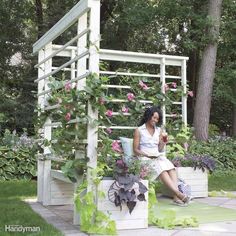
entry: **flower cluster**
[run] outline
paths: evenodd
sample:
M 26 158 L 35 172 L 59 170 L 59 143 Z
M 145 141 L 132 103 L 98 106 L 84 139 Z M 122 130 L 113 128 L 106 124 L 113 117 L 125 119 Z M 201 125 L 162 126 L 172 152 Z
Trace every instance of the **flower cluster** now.
M 199 168 L 200 169 L 203 171 L 205 171 L 205 169 L 209 170 L 211 172 L 215 169 L 216 165 L 216 163 L 214 159 L 210 156 L 206 155 L 204 155 L 187 154 L 183 157 L 176 157 L 172 159 L 172 163 L 177 167 L 192 167 L 195 169 Z

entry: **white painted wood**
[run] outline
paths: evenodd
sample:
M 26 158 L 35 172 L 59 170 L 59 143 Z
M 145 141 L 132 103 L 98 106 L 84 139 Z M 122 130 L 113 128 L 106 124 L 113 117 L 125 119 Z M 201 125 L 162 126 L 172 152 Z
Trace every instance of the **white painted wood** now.
M 102 180 L 98 186 L 98 191 L 101 191 L 105 193 L 105 197 L 104 199 L 98 198 L 98 204 L 97 202 L 98 210 L 100 210 L 104 212 L 104 213 L 109 214 L 111 219 L 115 220 L 117 229 L 130 229 L 147 228 L 148 226 L 148 192 L 145 193 L 145 195 L 146 201 L 138 201 L 137 199 L 137 203 L 132 213 L 130 214 L 126 205 L 124 203 L 122 206 L 122 211 L 120 211 L 120 208 L 115 206 L 116 205 L 108 200 L 108 196 L 107 194 L 110 187 L 114 180 Z M 142 180 L 142 182 L 147 188 L 148 186 L 148 181 L 146 180 Z M 135 188 L 138 193 L 138 186 L 136 183 Z
M 43 182 L 43 205 L 50 205 L 51 201 L 51 191 L 50 180 L 51 160 L 46 160 L 44 161 Z M 51 140 L 51 136 L 52 128 L 49 126 L 44 126 L 44 139 L 45 139 L 49 141 Z M 45 67 L 44 74 L 50 73 L 52 69 L 52 59 L 48 59 L 44 64 Z M 49 56 L 52 52 L 52 44 L 50 43 L 45 46 L 45 54 L 44 56 L 45 58 Z M 43 147 L 44 151 L 44 154 L 49 154 L 51 153 L 50 146 L 45 146 Z M 44 82 L 44 89 L 47 90 L 48 88 L 49 79 L 47 77 Z M 49 118 L 47 118 L 45 124 L 49 124 L 51 123 L 51 119 Z M 47 95 L 44 95 L 44 103 L 45 103 L 49 95 L 45 94 Z
M 43 205 L 50 205 L 51 203 L 51 191 L 50 178 L 51 162 L 50 160 L 45 160 L 44 162 L 43 185 Z
M 93 74 L 97 74 L 95 75 L 99 76 L 99 55 L 98 51 L 100 47 L 100 1 L 96 0 L 88 0 L 88 6 L 90 7 L 89 20 L 90 25 L 89 28 L 91 29 L 89 37 L 90 44 L 89 47 L 90 56 L 89 61 L 89 71 Z M 98 134 L 97 132 L 98 128 L 89 123 L 88 125 L 87 132 L 87 139 L 88 143 L 87 148 L 87 157 L 89 158 L 88 167 L 92 168 L 93 169 L 97 167 L 97 152 Z M 88 104 L 88 113 L 87 113 L 92 119 L 93 120 L 97 120 L 98 118 L 98 114 L 97 110 L 92 110 L 92 108 L 90 104 Z M 88 169 L 88 191 L 92 191 L 93 184 L 91 181 L 91 176 L 90 169 Z
M 33 67 L 37 68 L 43 63 L 52 58 L 64 50 L 67 50 L 65 49 L 79 38 L 83 36 L 83 35 L 88 33 L 89 31 L 89 29 L 85 29 L 85 30 L 81 32 L 72 39 L 65 44 L 66 45 L 61 45 L 61 47 L 59 47 L 59 48 L 55 50 L 55 45 L 52 46 L 52 54 L 40 61 L 38 61 L 40 62 Z M 74 46 L 73 48 L 69 50 L 69 52 L 77 50 L 76 49 Z
M 182 81 L 181 79 L 181 84 L 183 88 L 183 93 L 186 94 L 187 90 L 187 89 L 186 85 L 187 87 L 186 71 L 186 60 L 182 60 L 181 71 L 181 75 Z M 187 96 L 182 96 L 182 120 L 185 126 L 186 124 L 187 126 Z
M 166 80 L 165 76 L 166 72 L 165 67 L 166 59 L 164 58 L 161 59 L 160 67 L 160 71 L 161 79 L 160 77 L 161 83 L 161 90 L 164 95 L 165 93 L 165 86 Z M 162 120 L 164 127 L 166 124 L 166 107 L 164 104 L 162 107 L 162 116 L 163 116 Z
M 43 181 L 44 173 L 43 175 L 44 169 L 44 161 L 38 160 L 37 165 L 37 200 L 40 202 L 44 201 L 43 200 Z M 44 108 L 44 96 L 40 95 L 42 96 L 38 96 L 38 108 L 43 110 Z M 44 87 L 44 82 L 43 80 L 38 83 L 38 93 L 40 93 L 43 91 Z M 43 76 L 44 72 L 44 64 L 39 67 L 38 70 L 38 77 L 39 77 Z M 39 51 L 38 56 L 38 61 L 43 60 L 44 56 L 44 51 L 43 49 Z M 44 131 L 42 128 L 38 130 L 38 134 L 40 138 L 44 139 Z M 38 112 L 38 116 L 40 116 L 40 112 Z
M 41 77 L 35 80 L 34 82 L 37 82 L 44 79 L 49 77 L 55 74 L 65 68 L 73 63 L 79 59 L 83 57 L 84 57 L 89 54 L 89 51 L 87 50 L 85 51 L 79 55 L 70 60 L 59 67 L 55 70 L 49 73 L 48 73 Z
M 89 10 L 88 4 L 88 0 L 80 0 L 66 15 L 62 18 L 45 34 L 33 45 L 33 53 L 35 53 L 37 52 L 47 44 L 51 42 L 61 34 L 74 23 L 78 20 L 77 19 Z
M 72 79 L 69 81 L 67 82 L 70 83 L 71 83 L 81 80 L 86 77 L 90 75 L 90 72 L 86 72 L 86 73 L 80 76 L 75 77 L 77 78 Z M 37 95 L 39 96 L 50 93 L 52 91 L 49 89 L 47 90 L 42 92 Z M 59 89 L 63 87 L 64 86 L 58 86 L 57 90 L 58 89 Z
M 101 49 L 99 53 L 100 59 L 101 60 L 106 60 L 119 61 L 130 62 L 154 64 L 159 64 L 161 63 L 161 59 L 164 58 L 166 59 L 165 63 L 167 64 L 165 65 L 181 66 L 181 59 L 188 59 L 187 57 L 173 56 L 156 54 L 144 53 L 126 51 L 122 51 L 105 49 Z
M 108 128 L 112 129 L 116 129 L 125 130 L 131 129 L 132 130 L 137 128 L 135 125 L 134 127 L 128 126 L 111 126 Z M 99 128 L 103 128 L 104 129 L 108 127 L 105 126 L 99 126 Z
M 68 183 L 72 183 L 69 178 L 65 177 L 62 171 L 60 170 L 53 170 L 53 169 L 49 172 L 51 173 L 51 177 L 62 181 Z
M 40 160 L 38 160 L 37 163 L 37 201 L 42 203 L 43 199 L 43 182 L 44 172 L 43 174 L 44 170 L 44 161 Z
M 141 77 L 159 78 L 160 78 L 160 75 L 145 73 L 136 73 L 124 72 L 108 71 L 100 71 L 100 74 L 108 75 L 123 76 Z
M 51 197 L 50 201 L 50 205 L 62 205 L 73 204 L 74 188 L 74 184 L 70 182 L 68 178 L 64 177 L 63 173 L 61 171 L 51 170 L 51 177 L 49 181 L 50 181 L 51 191 L 50 193 Z

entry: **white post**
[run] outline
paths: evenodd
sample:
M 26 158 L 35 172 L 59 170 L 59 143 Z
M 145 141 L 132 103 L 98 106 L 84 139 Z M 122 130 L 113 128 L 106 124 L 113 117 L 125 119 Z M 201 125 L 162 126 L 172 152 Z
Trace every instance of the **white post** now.
M 84 52 L 87 46 L 87 34 L 84 35 L 78 39 L 77 44 L 77 55 L 79 55 L 83 52 Z M 77 32 L 77 34 L 79 34 L 86 29 L 87 29 L 87 13 L 86 13 L 80 17 L 78 21 Z M 77 61 L 77 77 L 86 73 L 86 57 L 83 57 Z M 76 210 L 76 206 L 74 204 L 74 211 L 73 224 L 77 225 L 80 224 L 80 217 Z M 86 78 L 82 79 L 77 82 L 77 90 L 81 90 L 86 84 Z M 84 153 L 80 150 L 76 150 L 75 153 L 75 158 L 83 158 L 85 157 L 85 153 Z M 79 185 L 75 184 L 74 187 L 74 192 L 76 192 L 77 186 Z
M 44 185 L 43 198 L 43 205 L 50 205 L 51 199 L 51 187 L 50 189 L 51 183 L 50 173 L 51 169 L 51 160 L 45 160 L 44 163 L 44 177 L 43 181 L 44 181 L 43 187 Z M 51 140 L 51 136 L 52 128 L 51 126 L 45 126 L 44 129 L 44 139 L 46 139 L 49 141 Z M 52 59 L 50 59 L 45 62 L 45 74 L 46 74 L 52 71 Z M 52 52 L 52 43 L 49 43 L 49 44 L 45 46 L 45 58 L 49 56 Z M 44 147 L 44 154 L 51 154 L 50 147 Z M 49 78 L 46 78 L 45 81 L 45 85 L 44 89 L 47 90 L 50 88 L 48 86 Z M 48 117 L 45 123 L 45 124 L 49 124 L 52 122 L 51 121 Z M 44 102 L 46 102 L 46 100 L 48 97 L 48 95 L 45 95 L 44 98 Z
M 165 58 L 163 58 L 161 59 L 160 68 L 160 74 L 161 86 L 161 90 L 164 95 L 165 93 L 165 85 L 166 81 L 165 76 Z M 166 124 L 166 107 L 164 104 L 162 107 L 163 122 L 163 126 L 167 125 Z
M 90 41 L 89 50 L 90 54 L 89 63 L 89 71 L 94 74 L 94 73 L 98 75 L 99 77 L 99 54 L 98 50 L 100 45 L 100 1 L 98 0 L 88 0 L 88 5 L 90 8 L 89 18 L 90 28 L 91 30 L 89 39 Z M 88 124 L 87 135 L 87 155 L 89 159 L 88 166 L 88 167 L 93 169 L 96 168 L 97 164 L 97 151 L 98 137 L 98 133 L 97 135 L 98 128 L 90 124 Z M 90 104 L 88 104 L 88 114 L 92 119 L 93 120 L 97 120 L 98 118 L 98 113 L 96 110 L 92 110 L 92 108 Z M 91 182 L 91 176 L 90 169 L 88 169 L 88 191 L 92 191 L 93 185 Z
M 182 60 L 181 71 L 181 84 L 183 87 L 183 91 L 185 95 L 187 91 L 187 89 L 186 85 L 187 87 L 186 71 L 186 60 Z M 182 120 L 185 126 L 187 125 L 187 94 L 186 96 L 182 96 Z
M 39 159 L 37 161 L 37 200 L 38 202 L 42 202 L 43 200 L 43 185 L 44 167 L 44 161 L 43 161 Z M 43 109 L 44 107 L 44 95 L 42 95 L 38 97 L 38 108 Z M 45 74 L 44 69 L 44 62 L 38 69 L 38 78 L 44 75 Z M 44 80 L 40 80 L 38 83 L 38 93 L 40 93 L 43 91 L 44 87 Z M 41 49 L 38 54 L 38 62 L 42 61 L 45 57 L 44 56 L 44 49 Z M 39 138 L 43 138 L 43 129 L 39 128 L 41 129 L 38 130 Z M 38 116 L 40 116 L 40 112 L 38 112 Z

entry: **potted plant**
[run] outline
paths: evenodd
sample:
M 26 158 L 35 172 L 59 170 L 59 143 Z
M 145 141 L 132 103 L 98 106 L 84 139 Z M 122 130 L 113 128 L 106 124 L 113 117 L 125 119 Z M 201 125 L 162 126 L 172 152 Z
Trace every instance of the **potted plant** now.
M 148 180 L 146 179 L 151 170 L 142 164 L 141 161 L 136 158 L 130 158 L 127 162 L 123 158 L 119 158 L 114 161 L 112 169 L 113 169 L 113 178 L 111 179 L 104 178 L 98 186 L 98 190 L 104 192 L 106 196 L 98 199 L 98 209 L 109 214 L 111 219 L 115 220 L 117 229 L 148 228 Z
M 215 168 L 215 161 L 211 156 L 205 155 L 200 155 L 187 153 L 184 157 L 176 157 L 172 159 L 172 162 L 176 168 L 177 172 L 178 178 L 182 180 L 191 187 L 191 196 L 192 198 L 201 197 L 207 197 L 208 195 L 208 172 L 212 172 Z M 170 195 L 166 189 L 162 187 L 162 193 L 165 195 Z

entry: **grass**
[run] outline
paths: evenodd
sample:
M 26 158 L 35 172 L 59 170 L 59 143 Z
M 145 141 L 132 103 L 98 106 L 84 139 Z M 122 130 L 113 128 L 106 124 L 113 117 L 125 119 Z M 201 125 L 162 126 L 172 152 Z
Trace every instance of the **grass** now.
M 230 171 L 215 171 L 217 172 L 213 172 L 213 174 L 209 175 L 208 181 L 209 191 L 214 191 L 214 190 L 218 191 L 222 190 L 227 191 L 236 191 L 236 172 Z
M 0 207 L 1 211 L 0 218 L 0 235 L 9 236 L 21 235 L 48 236 L 48 235 L 53 236 L 62 236 L 63 234 L 51 225 L 46 222 L 43 218 L 34 212 L 28 204 L 23 201 L 23 199 L 28 198 L 36 197 L 36 191 L 37 185 L 36 181 L 25 181 L 10 181 L 0 182 Z M 35 232 L 6 232 L 4 227 L 8 225 L 19 225 L 25 227 L 39 227 L 41 231 Z

